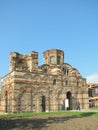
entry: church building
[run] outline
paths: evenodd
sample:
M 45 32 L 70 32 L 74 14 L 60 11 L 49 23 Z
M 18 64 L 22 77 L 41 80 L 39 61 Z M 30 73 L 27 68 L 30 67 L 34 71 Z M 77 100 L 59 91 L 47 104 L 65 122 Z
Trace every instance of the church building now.
M 44 60 L 44 64 L 40 66 L 38 64 L 38 52 L 33 51 L 26 55 L 15 52 L 11 52 L 10 55 L 10 72 L 2 78 L 2 85 L 0 97 L 0 113 L 12 113 L 33 112 L 40 112 L 57 111 L 61 111 L 62 109 L 66 110 L 72 110 L 76 109 L 76 106 L 77 102 L 80 102 L 80 108 L 82 109 L 86 109 L 89 107 L 88 90 L 86 79 L 82 77 L 78 70 L 67 63 L 64 63 L 64 51 L 57 49 L 53 49 L 49 50 L 46 50 L 43 54 Z M 66 105 L 66 100 L 68 101 L 67 104 L 67 108 Z

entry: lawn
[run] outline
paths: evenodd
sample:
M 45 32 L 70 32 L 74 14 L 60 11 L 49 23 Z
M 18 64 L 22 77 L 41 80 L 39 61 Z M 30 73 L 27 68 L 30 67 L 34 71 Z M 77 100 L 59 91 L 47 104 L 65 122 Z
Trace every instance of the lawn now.
M 60 114 L 64 115 L 62 114 L 67 115 L 74 115 L 87 116 L 98 116 L 98 112 L 88 112 L 74 111 L 58 111 L 56 112 L 30 112 L 26 113 L 14 114 L 2 114 L 1 113 L 0 118 L 5 117 L 22 117 L 35 116 L 39 116 L 42 115 L 40 116 L 44 115 L 42 116 L 47 115 L 62 115 Z

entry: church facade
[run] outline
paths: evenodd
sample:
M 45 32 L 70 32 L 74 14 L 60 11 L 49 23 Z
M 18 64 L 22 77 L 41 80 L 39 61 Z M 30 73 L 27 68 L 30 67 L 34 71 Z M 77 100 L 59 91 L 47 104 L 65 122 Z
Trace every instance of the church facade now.
M 28 55 L 20 54 L 16 52 L 11 52 L 10 55 L 10 72 L 2 78 L 2 85 L 0 99 L 0 112 L 5 113 L 12 113 L 33 112 L 39 112 L 54 111 L 58 111 L 62 110 L 63 101 L 65 102 L 66 98 L 68 101 L 68 108 L 65 107 L 65 109 L 70 109 L 68 110 L 76 109 L 76 104 L 78 100 L 80 103 L 80 108 L 83 109 L 87 109 L 89 106 L 88 93 L 88 89 L 86 81 L 86 79 L 82 77 L 78 70 L 67 63 L 64 63 L 64 51 L 56 49 L 52 49 L 50 50 L 46 50 L 43 54 L 44 60 L 44 64 L 40 66 L 38 66 L 38 53 L 34 51 L 30 52 L 30 54 Z

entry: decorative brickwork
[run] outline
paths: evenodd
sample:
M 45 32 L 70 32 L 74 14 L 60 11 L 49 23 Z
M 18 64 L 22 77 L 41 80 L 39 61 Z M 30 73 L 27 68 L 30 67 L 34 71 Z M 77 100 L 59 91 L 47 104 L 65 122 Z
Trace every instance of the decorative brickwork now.
M 4 77 L 3 76 L 2 82 L 1 97 L 0 102 L 1 106 L 0 108 L 0 112 L 5 113 L 12 113 L 31 112 L 52 111 L 57 111 L 62 110 L 62 101 L 66 99 L 66 97 L 69 101 L 69 108 L 67 109 L 76 109 L 76 102 L 79 101 L 81 109 L 85 109 L 88 108 L 88 90 L 86 80 L 80 74 L 78 70 L 74 68 L 70 65 L 66 63 L 64 63 L 64 52 L 61 50 L 51 49 L 53 50 L 48 50 L 44 52 L 44 63 L 42 66 L 38 66 L 38 53 L 36 52 L 32 52 L 28 55 L 24 55 L 14 52 L 13 51 L 10 55 L 10 73 Z

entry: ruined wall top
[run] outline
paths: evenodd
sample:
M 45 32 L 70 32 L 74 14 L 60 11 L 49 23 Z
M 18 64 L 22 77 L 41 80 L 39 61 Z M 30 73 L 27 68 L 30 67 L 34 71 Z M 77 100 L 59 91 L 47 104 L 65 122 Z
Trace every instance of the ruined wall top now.
M 38 53 L 34 51 L 33 51 L 28 54 L 30 55 L 26 55 L 15 52 L 11 52 L 10 55 L 10 72 L 14 70 L 27 71 L 33 72 L 32 71 L 37 69 L 38 67 Z
M 27 55 L 22 54 L 15 52 L 11 52 L 10 55 L 10 72 L 17 70 L 20 71 L 32 72 L 45 73 L 52 75 L 64 75 L 68 77 L 70 76 L 71 77 L 81 77 L 81 75 L 78 70 L 74 68 L 70 65 L 66 63 L 64 63 L 64 51 L 56 49 L 50 49 L 52 50 L 48 50 L 43 53 L 44 55 L 44 63 L 43 65 L 39 67 L 38 64 L 38 53 L 34 51 L 32 51 Z

